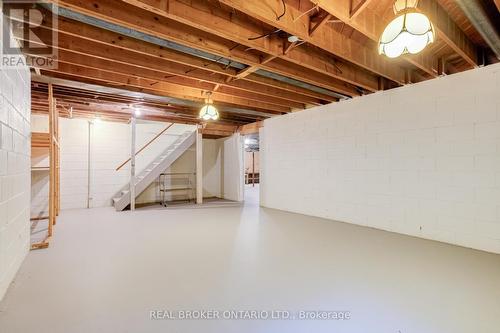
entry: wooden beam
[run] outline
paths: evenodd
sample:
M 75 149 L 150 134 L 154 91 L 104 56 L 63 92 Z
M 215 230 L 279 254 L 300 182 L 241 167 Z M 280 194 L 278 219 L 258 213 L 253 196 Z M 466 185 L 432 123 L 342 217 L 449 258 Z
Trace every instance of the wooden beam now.
M 114 95 L 109 93 L 93 92 L 74 86 L 72 82 L 66 81 L 58 80 L 56 93 L 60 101 L 66 108 L 73 107 L 73 113 L 75 117 L 91 113 L 95 115 L 96 112 L 109 115 L 118 115 L 121 120 L 124 115 L 127 120 L 130 118 L 130 105 L 141 105 L 141 108 L 148 106 L 150 107 L 145 109 L 141 118 L 152 120 L 180 123 L 198 123 L 199 107 L 184 107 L 172 105 L 167 102 L 163 103 L 149 97 L 141 99 L 122 95 Z M 217 103 L 221 111 L 221 119 L 216 123 L 221 124 L 229 124 L 236 126 L 267 118 L 275 114 L 280 114 L 275 112 L 259 111 L 254 111 L 253 108 L 249 108 L 228 112 L 227 103 Z M 32 100 L 32 111 L 35 107 L 43 112 L 48 113 L 48 103 L 41 100 L 47 93 L 44 89 L 49 78 L 32 75 L 32 96 L 40 96 Z M 73 80 L 74 78 L 68 75 L 56 72 L 52 73 L 45 73 L 46 74 L 67 80 Z M 105 86 L 102 81 L 95 81 L 91 79 L 79 79 L 90 83 Z M 130 90 L 139 92 L 156 93 L 130 86 Z M 69 112 L 64 115 L 69 117 Z
M 50 244 L 49 245 L 48 239 L 42 242 L 38 243 L 36 243 L 31 245 L 31 250 L 35 250 L 46 249 L 48 248 Z
M 350 15 L 351 20 L 356 18 L 373 0 L 360 0 L 359 4 L 358 5 L 353 7 L 353 0 L 351 0 L 351 4 Z
M 202 130 L 203 134 L 209 133 L 211 130 L 213 135 L 215 130 L 216 131 L 220 133 L 224 132 L 227 133 L 225 136 L 229 136 L 233 134 L 237 131 L 238 126 L 235 126 L 221 125 L 220 122 L 209 122 L 203 124 L 203 128 Z
M 116 121 L 124 123 L 128 123 L 130 119 L 130 112 L 118 112 L 114 111 L 110 112 L 104 111 L 104 109 L 96 110 L 92 107 L 87 110 L 82 111 L 76 106 L 74 112 L 74 117 L 81 118 L 91 119 L 95 117 L 96 113 L 104 119 L 111 121 Z M 235 132 L 238 127 L 243 125 L 242 123 L 238 124 L 221 120 L 214 123 L 207 124 L 207 128 L 216 131 L 219 133 L 211 132 L 211 135 L 227 136 Z M 165 122 L 168 123 L 199 124 L 199 120 L 197 115 L 191 118 L 177 118 L 173 119 L 170 117 L 149 116 L 143 112 L 141 119 Z M 42 114 L 49 115 L 48 106 L 41 109 L 35 105 L 37 104 L 32 102 L 32 112 L 38 114 Z M 58 95 L 57 91 L 61 90 L 62 86 L 55 86 L 54 96 Z M 69 112 L 61 115 L 63 117 L 69 117 Z M 45 93 L 46 104 L 48 104 L 47 97 L 48 93 Z M 48 133 L 44 133 L 48 141 L 49 137 Z M 124 102 L 123 106 L 128 106 L 127 102 Z M 117 99 L 123 97 L 117 95 Z M 63 100 L 62 97 L 57 100 Z M 225 134 L 221 135 L 223 131 Z M 245 122 L 248 123 L 252 120 Z M 58 102 L 59 104 L 64 102 Z
M 283 55 L 284 53 L 285 55 L 291 51 L 295 46 L 296 48 L 297 42 L 293 42 L 291 43 L 287 41 L 286 41 L 284 45 Z
M 49 148 L 50 146 L 50 137 L 48 133 L 32 132 L 31 135 L 31 147 L 34 148 Z
M 351 0 L 310 0 L 312 2 L 376 42 L 378 41 L 387 23 L 394 18 L 391 11 L 390 17 L 385 17 L 381 15 L 367 6 L 364 7 L 362 11 L 358 11 L 357 15 L 351 17 Z M 428 15 L 437 29 L 438 37 L 442 39 L 459 54 L 463 55 L 467 54 L 468 60 L 477 58 L 475 47 L 469 39 L 458 27 L 449 16 L 435 0 L 420 0 L 418 8 L 423 12 Z M 410 55 L 403 57 L 406 61 L 414 65 L 420 69 L 433 76 L 437 76 L 437 72 L 434 68 L 435 64 L 432 56 L 424 52 L 417 55 Z
M 58 58 L 60 62 L 111 70 L 132 75 L 139 75 L 154 79 L 166 81 L 173 83 L 206 90 L 212 90 L 216 84 L 224 84 L 218 91 L 228 93 L 232 95 L 267 102 L 278 105 L 296 108 L 304 108 L 304 104 L 280 97 L 282 96 L 291 97 L 288 93 L 280 92 L 275 89 L 269 89 L 252 84 L 243 83 L 236 85 L 226 84 L 222 75 L 214 74 L 201 70 L 192 70 L 188 67 L 184 68 L 162 59 L 155 60 L 143 54 L 138 54 L 111 46 L 103 46 L 98 43 L 76 37 L 72 37 L 60 33 L 58 47 Z M 45 29 L 34 29 L 38 39 L 43 40 L 50 37 L 50 31 Z M 270 90 L 276 92 L 281 96 L 275 97 L 269 93 L 265 92 Z M 253 92 L 249 87 L 262 91 L 263 94 Z M 34 39 L 31 43 L 37 43 Z
M 62 64 L 73 65 L 110 72 L 113 74 L 122 74 L 129 75 L 138 79 L 144 78 L 150 80 L 154 80 L 149 85 L 154 86 L 160 83 L 167 83 L 178 90 L 186 87 L 196 89 L 191 91 L 189 96 L 198 100 L 202 99 L 202 91 L 212 91 L 214 87 L 213 85 L 187 78 L 173 77 L 169 77 L 155 71 L 147 68 L 147 63 L 141 68 L 135 68 L 131 65 L 115 60 L 107 60 L 82 54 L 76 54 L 70 51 L 63 50 L 59 50 L 58 59 L 57 63 Z M 284 107 L 303 109 L 306 105 L 299 103 L 293 102 L 274 97 L 251 93 L 231 87 L 221 87 L 214 96 L 214 100 L 225 101 L 230 97 L 233 103 L 244 107 L 253 106 L 246 101 L 255 101 L 257 104 L 264 103 L 267 109 L 281 112 Z M 122 55 L 126 51 L 121 51 Z
M 200 125 L 196 131 L 196 161 L 195 165 L 196 171 L 196 203 L 200 206 L 203 202 L 203 143 L 202 130 Z
M 61 62 L 57 62 L 58 70 L 50 69 L 45 70 L 45 72 L 66 74 L 79 81 L 89 81 L 83 79 L 88 79 L 99 82 L 108 86 L 120 87 L 127 89 L 136 88 L 140 91 L 153 93 L 158 95 L 177 98 L 194 101 L 202 103 L 204 100 L 204 92 L 212 88 L 206 89 L 202 85 L 198 88 L 192 88 L 175 84 L 169 82 L 146 78 L 142 76 L 119 73 L 109 68 L 114 68 L 114 65 L 99 66 L 87 67 L 79 65 Z M 217 92 L 212 95 L 214 100 L 230 105 L 241 107 L 253 110 L 261 110 L 265 112 L 278 114 L 290 112 L 290 108 L 276 105 L 264 102 L 260 102 L 245 98 L 241 98 L 226 94 Z
M 147 12 L 126 4 L 122 1 L 116 0 L 101 0 L 95 8 L 92 3 L 75 0 L 63 0 L 58 2 L 60 5 L 82 13 L 182 44 L 190 47 L 199 49 L 249 65 L 259 65 L 260 60 L 259 56 L 236 46 L 243 45 L 270 54 L 284 58 L 288 62 L 293 62 L 302 68 L 299 75 L 289 71 L 288 66 L 272 67 L 273 61 L 261 68 L 274 72 L 278 69 L 287 76 L 299 80 L 306 78 L 315 85 L 345 94 L 359 95 L 355 88 L 341 85 L 338 80 L 361 86 L 376 87 L 376 78 L 367 72 L 361 72 L 354 66 L 348 63 L 344 63 L 342 73 L 325 71 L 325 67 L 333 67 L 305 53 L 296 54 L 294 50 L 286 56 L 282 55 L 281 42 L 271 42 L 266 38 L 255 40 L 249 40 L 248 38 L 264 32 L 263 28 L 243 18 L 243 14 L 235 17 L 231 11 L 214 14 L 212 12 L 223 10 L 217 7 L 212 7 L 207 1 L 195 0 L 191 1 L 190 5 L 180 1 L 169 1 L 169 11 L 150 5 Z M 315 75 L 304 69 L 314 67 Z
M 49 120 L 49 179 L 49 210 L 48 233 L 48 237 L 52 237 L 53 233 L 53 229 L 55 222 L 56 216 L 55 205 L 56 207 L 55 186 L 56 186 L 55 179 L 56 164 L 55 163 L 55 151 L 56 147 L 55 140 L 55 109 L 53 93 L 53 88 L 52 84 L 49 84 L 48 89 L 49 116 L 48 120 Z
M 161 59 L 198 69 L 229 76 L 235 76 L 237 72 L 236 69 L 211 61 L 180 52 L 158 45 L 150 43 L 111 31 L 86 24 L 63 17 L 59 17 L 57 23 L 57 30 L 62 36 L 60 37 L 68 36 L 81 38 L 107 45 L 134 51 L 134 52 Z M 42 27 L 53 28 L 50 15 L 46 15 Z
M 259 129 L 263 127 L 264 126 L 264 122 L 261 121 L 253 123 L 244 125 L 238 128 L 238 132 L 242 135 L 257 134 L 259 133 Z
M 123 50 L 133 52 L 133 56 L 127 58 L 121 61 L 138 64 L 149 64 L 149 68 L 159 69 L 167 73 L 191 77 L 216 84 L 224 84 L 248 91 L 260 93 L 282 98 L 301 103 L 320 105 L 326 96 L 285 84 L 279 87 L 271 80 L 264 80 L 249 82 L 252 76 L 239 82 L 225 83 L 227 77 L 235 77 L 237 73 L 235 69 L 212 62 L 171 50 L 109 31 L 64 18 L 59 18 L 58 23 L 58 47 L 76 52 L 90 53 L 96 56 L 118 60 L 125 58 L 121 55 Z M 46 34 L 41 28 L 53 26 L 47 23 L 40 28 L 34 29 L 37 35 Z M 326 101 L 335 101 L 329 97 Z
M 446 75 L 446 69 L 445 59 L 443 57 L 439 57 L 441 58 L 438 58 L 438 65 L 437 67 L 438 71 L 438 75 L 440 76 L 442 76 Z
M 396 65 L 377 55 L 376 49 L 355 41 L 351 39 L 327 25 L 320 32 L 309 37 L 309 18 L 306 16 L 301 16 L 301 12 L 291 6 L 287 6 L 287 10 L 284 16 L 277 22 L 274 13 L 279 11 L 280 2 L 273 0 L 247 1 L 245 0 L 219 0 L 223 3 L 266 23 L 288 32 L 317 47 L 357 65 L 369 71 L 388 78 L 397 82 L 402 82 L 404 78 L 404 72 Z
M 379 77 L 379 90 L 385 90 L 385 86 L 386 88 L 385 82 L 383 77 Z
M 211 6 L 209 2 L 202 0 L 193 0 L 188 3 L 180 0 L 168 0 L 168 11 L 161 7 L 156 0 L 121 0 L 123 1 L 176 21 L 233 41 L 249 47 L 275 56 L 308 68 L 318 73 L 322 73 L 351 84 L 362 86 L 369 90 L 375 86 L 376 78 L 361 71 L 347 62 L 341 63 L 344 69 L 343 73 L 333 72 L 325 72 L 325 68 L 329 67 L 329 63 L 310 55 L 306 52 L 290 52 L 284 55 L 280 52 L 282 41 L 275 38 L 266 38 L 252 39 L 253 36 L 264 36 L 267 32 L 260 26 L 230 11 L 225 11 L 217 7 Z M 269 22 L 271 26 L 275 26 L 276 18 L 273 13 L 270 13 L 272 17 Z M 276 7 L 282 7 L 282 2 L 278 1 Z M 277 12 L 281 12 L 283 8 L 276 8 Z M 294 16 L 294 24 L 296 21 L 300 17 Z M 248 1 L 252 3 L 260 3 L 261 1 Z M 309 19 L 304 16 L 299 20 Z M 270 8 L 266 8 L 267 12 L 271 12 Z M 242 11 L 246 14 L 252 13 Z M 283 21 L 282 17 L 279 22 Z
M 440 38 L 451 48 L 458 54 L 473 68 L 478 67 L 478 51 L 476 46 L 467 36 L 447 13 L 445 9 L 438 4 L 436 0 L 419 0 L 418 9 L 425 13 L 434 24 L 437 30 L 438 38 Z
M 249 81 L 260 84 L 265 85 L 268 87 L 273 87 L 278 88 L 294 93 L 306 95 L 315 98 L 325 101 L 330 102 L 338 101 L 338 98 L 311 90 L 294 85 L 289 84 L 281 81 L 276 80 L 258 75 L 251 74 L 244 79 L 245 81 Z M 236 81 L 231 83 L 234 85 L 242 81 Z
M 232 136 L 234 133 L 234 131 L 227 131 L 212 129 L 204 129 L 203 132 L 203 138 L 210 138 L 210 139 L 227 137 Z
M 314 4 L 318 5 L 324 10 L 328 12 L 356 30 L 360 32 L 377 43 L 387 22 L 383 17 L 379 16 L 376 12 L 365 6 L 362 11 L 357 11 L 356 15 L 351 18 L 351 0 L 333 0 L 329 1 L 321 0 L 311 0 Z M 416 56 L 406 57 L 405 58 L 408 62 L 433 76 L 436 75 L 432 67 L 433 63 L 431 57 L 420 54 Z M 404 69 L 402 72 L 401 81 L 395 81 L 404 84 Z M 383 58 L 375 51 L 372 56 L 373 57 Z M 392 61 L 385 59 L 387 63 Z
M 309 36 L 312 36 L 315 32 L 329 21 L 331 17 L 331 14 L 328 14 L 328 13 L 322 17 L 317 23 L 313 24 L 313 22 L 310 23 L 309 34 Z
M 235 79 L 241 79 L 258 70 L 264 65 L 272 60 L 276 58 L 276 56 L 271 55 L 267 55 L 260 63 L 259 65 L 255 65 L 249 66 L 236 74 Z

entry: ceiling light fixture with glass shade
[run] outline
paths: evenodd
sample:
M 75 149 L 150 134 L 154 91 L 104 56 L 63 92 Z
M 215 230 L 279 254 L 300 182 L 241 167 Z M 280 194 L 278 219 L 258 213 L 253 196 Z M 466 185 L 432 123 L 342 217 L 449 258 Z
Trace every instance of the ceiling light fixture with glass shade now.
M 393 6 L 394 12 L 398 16 L 388 24 L 381 36 L 379 43 L 379 54 L 383 54 L 390 58 L 395 58 L 405 54 L 416 54 L 425 49 L 425 47 L 435 41 L 435 30 L 433 24 L 426 15 L 417 11 L 418 0 L 396 0 Z
M 200 118 L 206 121 L 212 120 L 214 121 L 219 119 L 219 113 L 217 109 L 213 104 L 213 100 L 211 98 L 212 92 L 207 92 L 207 97 L 205 103 L 205 105 L 201 108 L 199 118 Z

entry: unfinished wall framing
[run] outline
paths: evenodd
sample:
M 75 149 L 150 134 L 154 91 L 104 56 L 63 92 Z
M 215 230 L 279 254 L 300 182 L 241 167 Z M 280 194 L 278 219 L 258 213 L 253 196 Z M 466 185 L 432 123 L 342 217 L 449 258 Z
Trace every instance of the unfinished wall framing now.
M 33 243 L 30 248 L 33 250 L 47 248 L 53 235 L 57 217 L 60 212 L 61 203 L 60 188 L 60 146 L 59 123 L 59 113 L 57 109 L 57 102 L 53 95 L 53 89 L 52 84 L 49 84 L 49 112 L 48 121 L 49 129 L 48 133 L 36 132 L 32 134 L 32 148 L 47 148 L 49 157 L 48 160 L 49 164 L 48 168 L 49 176 L 48 211 L 48 216 L 44 217 L 32 217 L 32 221 L 48 220 L 47 234 L 42 241 Z M 40 167 L 32 167 L 32 171 L 39 171 Z

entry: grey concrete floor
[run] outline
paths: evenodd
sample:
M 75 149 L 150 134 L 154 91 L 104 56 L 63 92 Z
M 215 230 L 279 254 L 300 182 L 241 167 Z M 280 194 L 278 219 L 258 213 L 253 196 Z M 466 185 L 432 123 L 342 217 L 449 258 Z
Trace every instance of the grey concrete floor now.
M 147 332 L 257 332 L 461 333 L 498 333 L 500 325 L 500 256 L 458 247 L 336 222 L 258 207 L 256 200 L 258 188 L 250 188 L 245 206 L 184 210 L 146 210 L 116 213 L 112 208 L 100 209 L 63 211 L 56 229 L 55 237 L 49 249 L 30 253 L 0 306 L 0 333 Z M 217 310 L 223 315 L 226 310 L 290 311 L 291 317 L 302 310 L 349 311 L 352 319 L 342 321 L 320 320 L 150 320 L 151 310 L 173 311 L 192 310 Z

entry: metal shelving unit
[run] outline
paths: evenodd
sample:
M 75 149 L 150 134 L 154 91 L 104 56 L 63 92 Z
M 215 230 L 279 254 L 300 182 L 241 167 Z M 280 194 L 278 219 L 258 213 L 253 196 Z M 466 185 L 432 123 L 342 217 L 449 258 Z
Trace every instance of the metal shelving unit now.
M 166 207 L 167 205 L 167 201 L 168 193 L 172 193 L 185 191 L 187 196 L 186 201 L 195 201 L 196 196 L 195 193 L 195 186 L 193 186 L 194 181 L 191 179 L 196 177 L 196 173 L 162 173 L 159 177 L 159 184 L 160 200 L 162 205 Z

